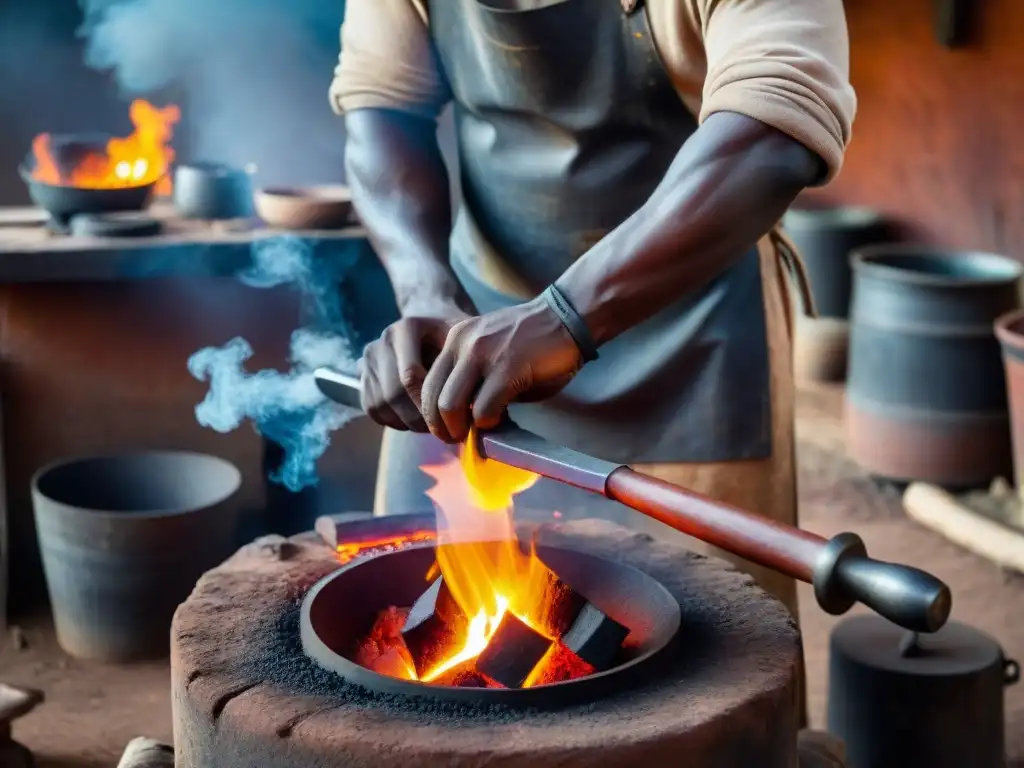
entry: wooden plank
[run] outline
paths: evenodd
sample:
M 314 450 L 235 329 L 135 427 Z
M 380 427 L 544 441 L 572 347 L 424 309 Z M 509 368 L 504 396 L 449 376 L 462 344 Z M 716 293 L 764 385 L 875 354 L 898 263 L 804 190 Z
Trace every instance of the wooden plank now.
M 174 768 L 174 749 L 170 745 L 166 745 L 145 737 L 137 737 L 128 744 L 116 768 Z
M 912 483 L 903 495 L 903 504 L 908 516 L 962 547 L 1003 567 L 1024 573 L 1024 531 L 987 516 L 967 504 L 968 497 L 959 498 L 938 487 L 923 483 Z

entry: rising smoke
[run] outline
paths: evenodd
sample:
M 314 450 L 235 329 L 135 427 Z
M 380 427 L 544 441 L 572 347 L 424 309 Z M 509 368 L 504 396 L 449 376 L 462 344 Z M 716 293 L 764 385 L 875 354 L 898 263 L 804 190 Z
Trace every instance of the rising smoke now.
M 348 340 L 350 335 L 337 290 L 337 277 L 325 260 L 316 258 L 308 242 L 296 237 L 276 237 L 253 245 L 253 265 L 238 277 L 248 285 L 262 289 L 288 284 L 300 293 L 309 319 L 308 327 L 294 331 L 290 340 L 289 371 L 264 370 L 249 374 L 244 365 L 253 355 L 253 348 L 242 338 L 234 338 L 222 347 L 209 347 L 192 354 L 187 365 L 192 376 L 211 385 L 206 398 L 194 409 L 199 423 L 222 433 L 233 431 L 249 420 L 260 434 L 282 446 L 285 459 L 269 478 L 296 492 L 317 483 L 316 463 L 330 444 L 330 435 L 359 413 L 328 401 L 316 387 L 312 371 L 321 366 L 352 367 L 355 361 Z
M 186 160 L 213 160 L 239 166 L 256 165 L 258 184 L 297 184 L 336 181 L 342 177 L 344 140 L 341 122 L 328 108 L 327 92 L 338 51 L 338 36 L 345 0 L 79 0 L 85 17 L 80 32 L 86 43 L 86 64 L 96 69 L 111 72 L 125 95 L 145 97 L 171 89 L 184 95 L 182 106 Z M 196 352 L 187 362 L 192 376 L 211 385 L 207 396 L 195 409 L 200 424 L 227 433 L 249 420 L 263 436 L 283 446 L 285 458 L 271 478 L 296 492 L 317 482 L 316 463 L 328 446 L 331 433 L 357 414 L 328 402 L 315 387 L 312 372 L 318 365 L 343 365 L 353 357 L 345 339 L 351 338 L 337 292 L 337 277 L 300 238 L 276 238 L 253 246 L 253 266 L 239 277 L 254 288 L 290 285 L 302 295 L 309 322 L 291 335 L 290 371 L 263 370 L 251 374 L 244 369 L 254 350 L 241 338 Z
M 86 17 L 80 31 L 86 42 L 86 64 L 97 69 L 111 71 L 125 95 L 146 97 L 169 88 L 184 94 L 182 126 L 190 160 L 214 160 L 242 167 L 253 163 L 258 169 L 258 183 L 287 184 L 337 181 L 343 176 L 343 132 L 341 122 L 328 108 L 327 91 L 338 51 L 338 35 L 345 0 L 79 0 Z

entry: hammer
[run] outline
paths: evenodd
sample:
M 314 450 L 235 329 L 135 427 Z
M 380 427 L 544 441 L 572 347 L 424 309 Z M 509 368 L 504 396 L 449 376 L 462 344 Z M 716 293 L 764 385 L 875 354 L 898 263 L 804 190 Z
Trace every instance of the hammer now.
M 719 502 L 616 463 L 596 458 L 552 443 L 507 421 L 495 429 L 478 433 L 481 456 L 607 497 L 674 529 L 743 558 L 812 585 L 817 602 L 828 614 L 841 615 L 858 601 L 899 626 L 916 632 L 931 633 L 940 629 L 949 617 L 952 601 L 949 587 L 931 574 L 909 566 L 870 559 L 863 540 L 854 533 L 841 533 L 829 539 Z M 319 368 L 313 373 L 319 390 L 330 400 L 361 410 L 359 379 L 328 368 Z

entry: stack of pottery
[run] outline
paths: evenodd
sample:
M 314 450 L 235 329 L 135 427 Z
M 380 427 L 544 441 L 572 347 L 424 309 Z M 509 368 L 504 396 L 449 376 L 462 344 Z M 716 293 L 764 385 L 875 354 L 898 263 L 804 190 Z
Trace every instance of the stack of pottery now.
M 866 208 L 843 207 L 814 209 L 790 209 L 783 221 L 783 230 L 796 247 L 805 264 L 818 317 L 811 318 L 798 314 L 796 318 L 794 346 L 794 370 L 797 381 L 841 382 L 845 379 L 847 365 L 850 299 L 852 278 L 849 260 L 851 252 L 858 248 L 890 239 L 889 227 L 881 214 Z
M 874 475 L 898 481 L 921 481 L 949 488 L 986 487 L 994 477 L 1008 477 L 1012 465 L 1006 385 L 999 344 L 992 327 L 996 319 L 1019 306 L 1021 265 L 1008 258 L 988 253 L 944 251 L 921 245 L 876 245 L 858 250 L 853 257 L 854 284 L 850 315 L 850 338 L 846 417 L 848 449 L 853 459 Z M 1008 342 L 1016 325 L 1010 324 L 1003 332 Z

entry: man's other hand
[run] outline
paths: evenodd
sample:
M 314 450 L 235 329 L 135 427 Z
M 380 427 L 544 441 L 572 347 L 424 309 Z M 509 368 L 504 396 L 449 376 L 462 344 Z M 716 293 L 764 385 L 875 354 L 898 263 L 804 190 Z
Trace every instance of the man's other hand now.
M 365 412 L 377 423 L 400 431 L 428 432 L 427 425 L 421 413 L 421 392 L 431 361 L 441 350 L 451 329 L 470 316 L 455 306 L 406 316 L 386 328 L 381 337 L 366 347 L 361 361 L 362 405 Z
M 582 356 L 576 343 L 544 299 L 540 298 L 517 306 L 466 319 L 451 329 L 439 355 L 430 367 L 421 389 L 420 409 L 430 432 L 445 442 L 456 443 L 466 439 L 470 427 L 491 428 L 499 423 L 509 403 L 515 400 L 542 400 L 555 394 L 568 384 L 582 365 Z

